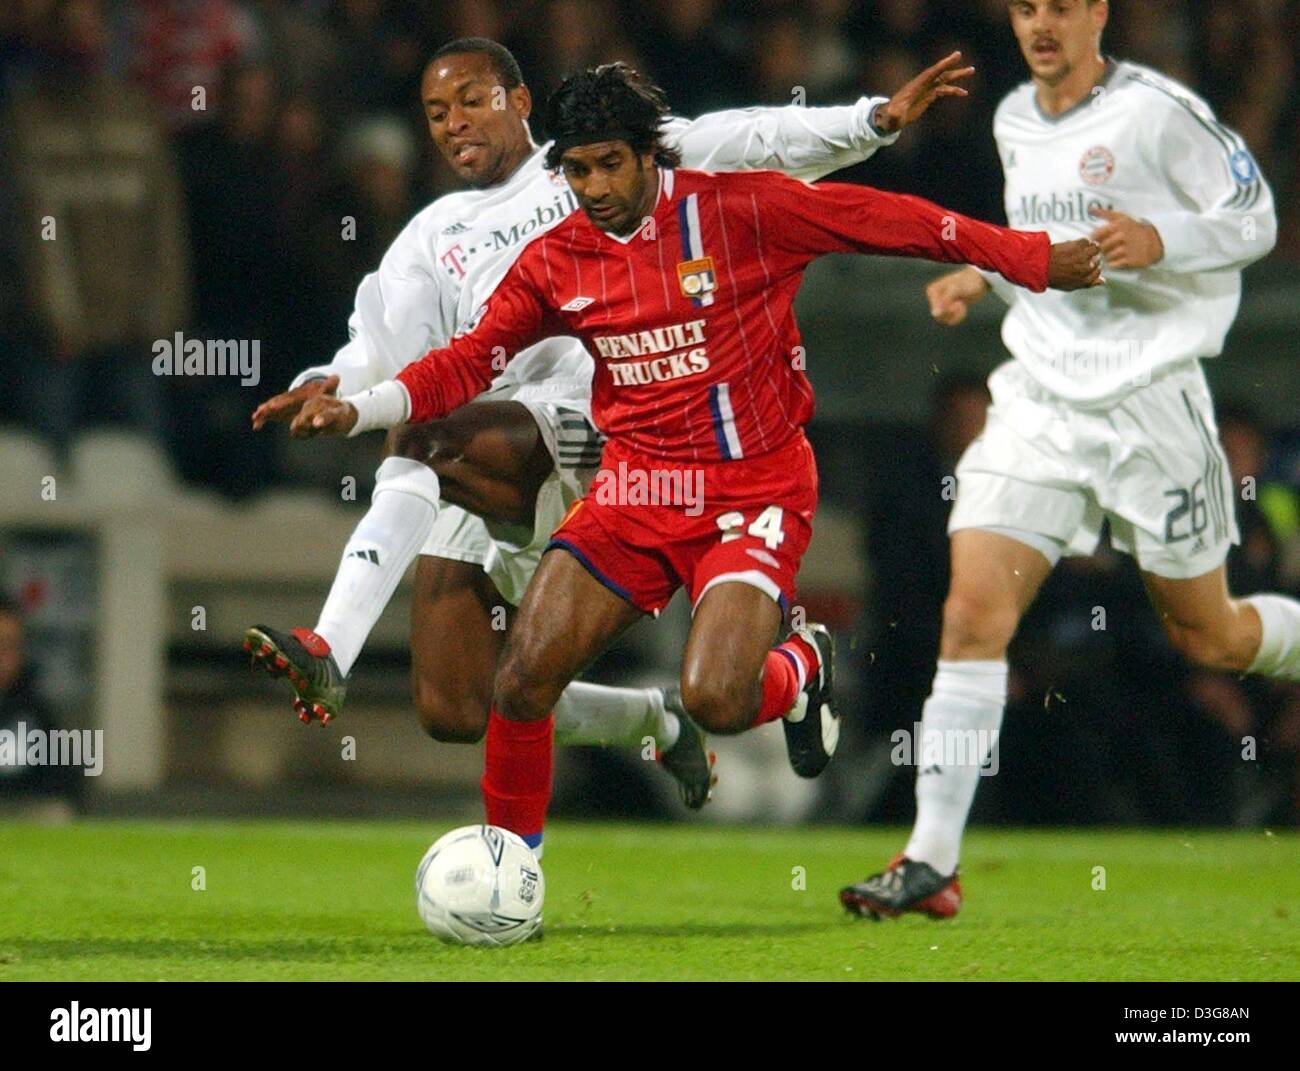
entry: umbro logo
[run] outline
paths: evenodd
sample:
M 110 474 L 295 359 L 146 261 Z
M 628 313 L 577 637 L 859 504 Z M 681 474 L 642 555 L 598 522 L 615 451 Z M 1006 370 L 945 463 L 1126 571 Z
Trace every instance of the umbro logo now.
M 457 222 L 442 230 L 442 235 L 457 235 L 465 233 L 470 229 L 465 223 Z
M 377 551 L 373 549 L 365 550 L 358 549 L 350 552 L 345 556 L 348 558 L 357 557 L 370 562 L 375 565 L 379 565 L 379 557 Z
M 579 312 L 594 303 L 594 298 L 584 296 L 580 296 L 573 299 L 561 307 L 561 311 Z

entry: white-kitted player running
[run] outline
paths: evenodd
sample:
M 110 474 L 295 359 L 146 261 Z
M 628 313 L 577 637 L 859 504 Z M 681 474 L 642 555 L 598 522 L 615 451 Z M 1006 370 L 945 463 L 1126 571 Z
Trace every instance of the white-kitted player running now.
M 245 646 L 267 670 L 290 677 L 300 718 L 328 720 L 342 709 L 348 672 L 410 562 L 419 555 L 412 611 L 413 687 L 422 725 L 436 740 L 473 742 L 487 730 L 495 665 L 505 637 L 503 603 L 517 605 L 553 530 L 598 470 L 602 441 L 590 421 L 591 359 L 576 339 L 555 337 L 519 353 L 483 397 L 442 421 L 399 429 L 378 472 L 371 507 L 348 542 L 333 586 L 315 628 L 283 631 L 259 625 L 246 633 Z M 358 290 L 350 340 L 328 365 L 303 372 L 289 391 L 264 403 L 254 414 L 255 428 L 270 420 L 290 421 L 295 436 L 314 433 L 300 411 L 308 399 L 323 391 L 353 394 L 394 377 L 403 367 L 473 326 L 490 294 L 527 242 L 557 225 L 578 206 L 564 178 L 544 167 L 546 148 L 533 143 L 526 121 L 532 102 L 513 56 L 497 42 L 466 38 L 441 47 L 424 71 L 420 95 L 435 145 L 471 188 L 439 198 L 413 219 Z M 941 97 L 965 94 L 955 83 L 969 73 L 954 54 L 920 75 L 891 98 L 864 98 L 850 106 L 761 108 L 714 113 L 670 126 L 686 166 L 712 170 L 777 169 L 808 181 L 866 159 Z M 712 775 L 702 736 L 684 715 L 672 689 L 621 689 L 576 683 L 567 688 L 555 712 L 555 739 L 566 744 L 636 745 L 651 736 L 691 808 L 705 803 Z
M 939 661 L 922 717 L 915 828 L 904 850 L 886 870 L 842 891 L 841 900 L 851 912 L 880 918 L 910 911 L 948 918 L 962 902 L 956 874 L 960 842 L 983 763 L 1001 725 L 1007 687 L 1006 651 L 1021 618 L 1061 555 L 1094 551 L 1105 520 L 1114 546 L 1134 557 L 1173 645 L 1200 666 L 1300 681 L 1300 603 L 1274 594 L 1235 600 L 1227 590 L 1224 561 L 1236 541 L 1235 498 L 1200 360 L 1218 355 L 1239 307 L 1242 269 L 1271 251 L 1277 231 L 1272 194 L 1242 138 L 1217 122 L 1209 107 L 1187 89 L 1147 68 L 1102 57 L 1101 36 L 1109 14 L 1107 0 L 1011 0 L 1010 20 L 1033 78 L 1010 93 L 997 110 L 993 129 L 1005 172 L 1005 203 L 1011 226 L 1045 228 L 1055 241 L 1091 235 L 1102 247 L 1105 286 L 1069 293 L 1016 291 L 971 268 L 945 275 L 927 288 L 936 320 L 955 326 L 992 287 L 1009 305 L 1001 335 L 1013 358 L 993 372 L 986 428 L 957 464 L 958 489 L 950 520 L 951 586 L 944 606 Z

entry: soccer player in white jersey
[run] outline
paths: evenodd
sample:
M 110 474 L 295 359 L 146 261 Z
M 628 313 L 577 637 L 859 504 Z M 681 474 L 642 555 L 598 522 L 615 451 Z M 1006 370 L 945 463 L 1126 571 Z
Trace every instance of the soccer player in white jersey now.
M 1218 123 L 1206 104 L 1187 89 L 1147 68 L 1103 57 L 1100 40 L 1109 14 L 1107 0 L 1010 0 L 1010 20 L 1033 79 L 1011 92 L 998 108 L 993 129 L 1006 176 L 1005 204 L 1012 227 L 1045 227 L 1056 241 L 1088 235 L 1101 245 L 1106 286 L 1069 293 L 1013 291 L 972 268 L 946 274 L 927 288 L 931 311 L 940 324 L 956 325 L 991 288 L 1010 305 L 1001 335 L 1013 358 L 994 370 L 986 428 L 959 461 L 957 494 L 950 520 L 951 584 L 944 608 L 938 667 L 923 713 L 916 788 L 917 815 L 910 841 L 885 871 L 841 891 L 849 911 L 878 918 L 914 911 L 947 918 L 961 906 L 957 867 L 961 837 L 988 749 L 995 744 L 1006 698 L 1006 652 L 1019 621 L 1062 553 L 1092 553 L 1107 519 L 1113 545 L 1134 557 L 1172 644 L 1204 668 L 1300 680 L 1300 604 L 1274 594 L 1234 599 L 1226 587 L 1224 560 L 1237 537 L 1231 482 L 1200 361 L 1218 355 L 1238 309 L 1242 268 L 1270 252 L 1277 232 L 1272 194 L 1240 136 Z
M 599 463 L 601 439 L 589 421 L 591 359 L 575 339 L 556 337 L 520 353 L 481 399 L 438 422 L 399 429 L 378 472 L 371 507 L 347 544 L 334 585 L 315 628 L 287 631 L 257 625 L 246 633 L 245 646 L 267 670 L 290 678 L 300 719 L 327 721 L 341 711 L 348 674 L 368 634 L 413 558 L 419 555 L 412 609 L 413 687 L 422 725 L 439 741 L 474 742 L 486 732 L 495 665 L 505 637 L 503 604 L 517 605 L 553 530 L 590 483 Z M 577 206 L 566 181 L 544 167 L 545 148 L 533 144 L 526 122 L 532 102 L 512 55 L 496 42 L 466 38 L 441 47 L 423 73 L 421 96 L 433 141 L 469 189 L 442 197 L 414 217 L 358 291 L 348 342 L 329 365 L 304 371 L 289 390 L 258 407 L 253 424 L 290 420 L 292 434 L 311 434 L 298 417 L 304 402 L 322 392 L 352 394 L 394 377 L 403 367 L 472 327 L 488 296 L 528 241 L 563 221 Z M 955 82 L 970 73 L 953 54 L 888 98 L 863 98 L 854 105 L 830 108 L 756 108 L 670 122 L 670 136 L 689 166 L 713 170 L 776 169 L 809 180 L 866 159 L 941 97 L 965 94 Z M 625 689 L 575 683 L 567 688 L 555 710 L 556 741 L 566 744 L 640 745 L 650 735 L 691 808 L 704 804 L 712 778 L 702 736 L 682 712 L 674 689 Z

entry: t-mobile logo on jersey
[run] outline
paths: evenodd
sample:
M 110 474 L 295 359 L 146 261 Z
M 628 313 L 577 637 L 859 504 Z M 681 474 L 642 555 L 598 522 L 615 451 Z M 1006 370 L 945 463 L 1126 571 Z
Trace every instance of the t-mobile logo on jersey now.
M 710 366 L 704 343 L 704 318 L 683 323 L 622 335 L 592 337 L 600 356 L 612 361 L 655 354 L 663 354 L 648 360 L 608 365 L 615 386 L 633 386 L 673 380 L 705 371 Z
M 1021 196 L 1018 205 L 1010 212 L 1010 221 L 1015 228 L 1026 228 L 1040 226 L 1052 223 L 1096 224 L 1097 220 L 1091 213 L 1094 208 L 1114 209 L 1114 204 L 1079 190 L 1061 197 L 1054 190 L 1048 198 L 1041 198 L 1037 193 Z
M 482 244 L 481 248 L 499 251 L 521 243 L 532 236 L 557 224 L 578 208 L 577 200 L 571 189 L 566 189 L 549 204 L 536 205 L 529 216 L 508 226 L 492 230 L 490 237 Z

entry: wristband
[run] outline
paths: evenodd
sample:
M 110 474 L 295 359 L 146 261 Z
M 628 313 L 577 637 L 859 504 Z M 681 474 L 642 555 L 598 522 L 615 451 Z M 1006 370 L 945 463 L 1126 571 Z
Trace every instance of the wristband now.
M 410 410 L 410 399 L 405 385 L 395 380 L 387 380 L 363 392 L 340 399 L 352 405 L 357 410 L 357 420 L 347 437 L 354 437 L 367 431 L 390 428 L 408 421 Z

